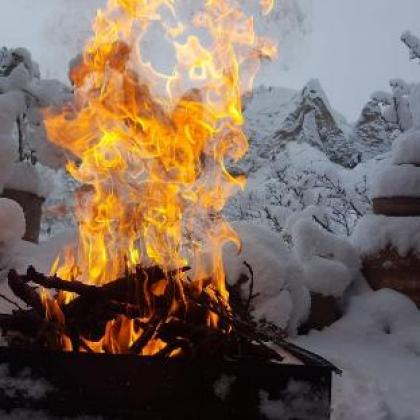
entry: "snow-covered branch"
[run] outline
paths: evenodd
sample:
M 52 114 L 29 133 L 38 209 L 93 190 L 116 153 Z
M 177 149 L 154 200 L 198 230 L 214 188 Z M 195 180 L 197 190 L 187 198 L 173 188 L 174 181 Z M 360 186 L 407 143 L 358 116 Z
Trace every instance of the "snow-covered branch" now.
M 420 60 L 420 39 L 409 31 L 405 31 L 401 36 L 401 41 L 409 48 L 410 58 L 411 59 L 413 60 L 418 59 Z

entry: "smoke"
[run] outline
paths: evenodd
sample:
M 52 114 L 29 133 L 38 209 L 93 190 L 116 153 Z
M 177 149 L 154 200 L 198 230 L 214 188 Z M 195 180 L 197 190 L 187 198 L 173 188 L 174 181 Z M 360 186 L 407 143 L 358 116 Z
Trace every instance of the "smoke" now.
M 311 32 L 312 12 L 312 0 L 278 0 L 272 13 L 261 21 L 262 30 L 270 36 L 277 40 L 279 46 L 280 56 L 277 66 L 286 71 L 296 60 L 300 60 L 304 57 L 303 50 L 308 36 Z
M 51 3 L 50 11 L 43 26 L 43 37 L 51 52 L 55 59 L 54 64 L 50 68 L 50 75 L 63 79 L 67 79 L 68 62 L 82 50 L 85 42 L 91 34 L 91 24 L 97 10 L 105 5 L 106 0 L 45 0 L 43 1 Z
M 49 11 L 43 26 L 43 39 L 46 44 L 50 57 L 54 57 L 54 63 L 49 58 L 43 67 L 48 69 L 47 74 L 65 80 L 67 77 L 68 61 L 81 51 L 86 40 L 91 32 L 91 23 L 97 10 L 105 5 L 108 0 L 43 0 L 43 7 L 47 7 Z M 278 42 L 280 53 L 279 61 L 269 66 L 268 73 L 274 73 L 278 70 L 286 70 L 298 59 L 303 56 L 302 51 L 306 39 L 311 30 L 311 20 L 312 0 L 276 0 L 275 8 L 270 15 L 262 17 L 258 0 L 245 0 L 244 5 L 248 12 L 255 16 L 255 22 L 258 33 L 272 38 Z M 194 0 L 182 0 L 182 17 L 190 15 L 198 8 L 200 1 Z M 161 57 L 157 57 L 157 61 L 161 61 Z

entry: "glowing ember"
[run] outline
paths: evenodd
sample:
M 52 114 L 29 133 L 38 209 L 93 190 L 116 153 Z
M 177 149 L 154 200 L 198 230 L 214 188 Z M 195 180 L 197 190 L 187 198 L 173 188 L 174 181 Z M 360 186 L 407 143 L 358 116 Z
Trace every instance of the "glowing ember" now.
M 245 180 L 231 175 L 225 165 L 227 161 L 238 161 L 247 150 L 247 140 L 242 130 L 241 95 L 251 90 L 261 59 L 273 57 L 277 50 L 270 41 L 255 35 L 253 18 L 246 15 L 235 0 L 207 0 L 189 22 L 176 17 L 184 2 L 173 0 L 109 0 L 106 9 L 98 11 L 93 27 L 94 36 L 86 45 L 83 55 L 70 74 L 75 90 L 74 102 L 58 114 L 50 110 L 46 116 L 46 124 L 51 140 L 70 151 L 77 162 L 68 164 L 69 173 L 87 188 L 78 194 L 76 215 L 79 229 L 79 242 L 76 250 L 65 252 L 51 270 L 66 280 L 77 279 L 86 284 L 103 285 L 134 272 L 139 267 L 160 266 L 164 273 L 189 265 L 194 268 L 188 279 L 181 272 L 174 276 L 166 275 L 147 292 L 160 297 L 168 286 L 178 289 L 171 307 L 171 312 L 186 304 L 182 286 L 188 281 L 198 293 L 205 289 L 207 294 L 227 305 L 227 294 L 222 258 L 222 247 L 230 240 L 240 246 L 240 240 L 220 214 L 226 202 L 238 188 L 243 187 Z M 107 323 L 105 336 L 98 342 L 88 344 L 93 351 L 124 352 L 144 333 L 144 329 L 136 327 L 136 320 L 120 317 Z M 143 42 L 148 33 L 158 27 L 174 51 L 174 67 L 170 74 L 159 73 L 143 55 Z M 142 350 L 142 354 L 154 354 L 166 345 L 163 341 L 155 340 Z M 273 0 L 261 0 L 261 12 L 266 15 L 273 7 Z M 220 327 L 216 313 L 209 313 L 207 322 L 209 326 Z M 59 319 L 59 306 L 48 304 L 48 308 Z M 150 322 L 153 312 L 145 311 L 144 322 Z M 72 295 L 66 294 L 59 297 L 68 301 Z

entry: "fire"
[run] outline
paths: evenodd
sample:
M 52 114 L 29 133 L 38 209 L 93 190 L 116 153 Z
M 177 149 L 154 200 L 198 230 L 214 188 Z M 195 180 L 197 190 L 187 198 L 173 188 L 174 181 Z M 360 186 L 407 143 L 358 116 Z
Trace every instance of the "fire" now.
M 222 247 L 231 240 L 240 247 L 240 239 L 220 214 L 225 204 L 238 188 L 244 188 L 245 178 L 232 176 L 225 164 L 238 161 L 247 151 L 248 143 L 242 128 L 244 120 L 241 107 L 241 95 L 250 91 L 261 60 L 275 55 L 276 49 L 271 41 L 255 34 L 253 17 L 247 15 L 235 0 L 206 0 L 191 20 L 186 22 L 177 17 L 184 4 L 178 0 L 109 0 L 106 9 L 98 11 L 93 27 L 94 36 L 88 41 L 79 62 L 71 70 L 70 77 L 74 86 L 74 102 L 58 113 L 51 110 L 46 114 L 46 125 L 50 139 L 70 152 L 75 158 L 67 167 L 70 174 L 85 187 L 77 196 L 76 214 L 79 237 L 77 249 L 64 255 L 54 264 L 53 271 L 66 280 L 76 279 L 87 284 L 102 285 L 135 271 L 138 266 L 160 266 L 165 273 L 191 265 L 193 270 L 189 277 L 181 273 L 170 279 L 166 275 L 150 292 L 158 297 L 171 282 L 175 282 L 180 294 L 173 308 L 183 304 L 182 285 L 190 281 L 198 291 L 205 289 L 222 298 L 226 305 L 228 297 L 222 258 Z M 105 336 L 98 342 L 86 343 L 93 351 L 124 352 L 143 332 L 134 320 L 122 317 L 108 323 Z M 165 36 L 175 56 L 172 72 L 166 74 L 157 70 L 144 54 L 143 39 L 156 24 Z M 142 354 L 154 354 L 166 344 L 155 340 Z M 261 0 L 261 13 L 266 14 L 273 8 L 273 1 Z M 209 314 L 208 324 L 218 328 L 217 315 Z M 71 293 L 59 298 L 67 301 L 71 300 Z M 143 321 L 150 321 L 150 312 Z

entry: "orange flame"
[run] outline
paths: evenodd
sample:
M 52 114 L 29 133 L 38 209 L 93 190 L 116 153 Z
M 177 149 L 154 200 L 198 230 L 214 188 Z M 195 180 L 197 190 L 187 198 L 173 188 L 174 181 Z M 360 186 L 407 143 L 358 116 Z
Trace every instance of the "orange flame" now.
M 184 5 L 178 0 L 109 0 L 105 10 L 99 10 L 93 25 L 94 35 L 88 42 L 79 63 L 71 70 L 70 76 L 75 88 L 74 102 L 57 114 L 50 110 L 46 116 L 46 126 L 51 140 L 70 151 L 78 163 L 68 163 L 68 172 L 87 188 L 77 196 L 76 216 L 78 221 L 79 239 L 77 250 L 67 255 L 52 268 L 63 278 L 80 280 L 86 283 L 100 285 L 116 279 L 139 264 L 161 266 L 165 272 L 191 264 L 195 267 L 193 280 L 201 288 L 204 279 L 212 279 L 213 287 L 227 300 L 221 249 L 227 241 L 233 241 L 239 246 L 240 240 L 220 214 L 226 202 L 238 188 L 243 188 L 245 180 L 231 175 L 226 165 L 227 161 L 236 161 L 245 155 L 248 144 L 242 129 L 243 121 L 240 96 L 251 89 L 262 58 L 272 57 L 277 51 L 272 42 L 255 34 L 253 18 L 246 15 L 235 0 L 206 0 L 190 23 L 177 20 L 177 11 Z M 142 42 L 152 25 L 158 24 L 173 48 L 175 60 L 171 74 L 160 73 L 144 58 Z M 107 333 L 98 348 L 114 352 L 123 351 L 136 334 L 129 320 L 116 320 L 108 325 Z M 274 2 L 261 0 L 262 13 L 269 13 Z

